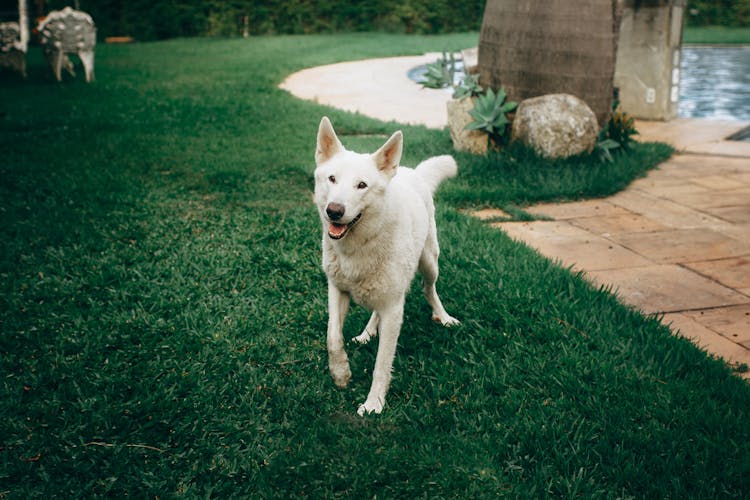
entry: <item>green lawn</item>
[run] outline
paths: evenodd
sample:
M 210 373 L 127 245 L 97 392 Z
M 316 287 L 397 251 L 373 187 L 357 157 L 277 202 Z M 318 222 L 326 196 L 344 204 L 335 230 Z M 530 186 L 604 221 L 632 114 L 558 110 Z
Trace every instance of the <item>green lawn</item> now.
M 750 27 L 738 28 L 731 28 L 718 26 L 702 27 L 691 27 L 685 26 L 683 33 L 683 43 L 696 44 L 750 44 Z
M 326 370 L 326 282 L 319 263 L 321 229 L 310 199 L 315 134 L 321 114 L 330 115 L 345 145 L 355 149 L 373 148 L 397 127 L 293 98 L 275 86 L 296 69 L 335 61 L 464 47 L 477 43 L 477 34 L 430 37 L 363 34 L 223 40 L 186 40 L 97 48 L 97 83 L 53 82 L 37 49 L 32 50 L 28 81 L 0 74 L 0 372 L 0 498 L 158 497 L 288 497 L 475 498 L 555 496 L 665 498 L 745 496 L 750 488 L 750 388 L 723 363 L 713 360 L 659 323 L 621 305 L 613 295 L 456 210 L 471 205 L 521 206 L 536 200 L 600 195 L 620 188 L 670 154 L 664 145 L 642 145 L 610 165 L 583 158 L 552 165 L 518 149 L 512 157 L 488 159 L 457 155 L 460 172 L 438 195 L 438 225 L 442 246 L 440 292 L 447 309 L 463 323 L 450 331 L 433 324 L 417 286 L 408 298 L 392 387 L 384 415 L 361 419 L 354 413 L 369 389 L 376 345 L 348 346 L 354 377 L 346 391 L 335 388 Z M 405 165 L 451 150 L 448 132 L 405 126 Z M 347 338 L 358 334 L 369 314 L 357 306 L 346 325 Z

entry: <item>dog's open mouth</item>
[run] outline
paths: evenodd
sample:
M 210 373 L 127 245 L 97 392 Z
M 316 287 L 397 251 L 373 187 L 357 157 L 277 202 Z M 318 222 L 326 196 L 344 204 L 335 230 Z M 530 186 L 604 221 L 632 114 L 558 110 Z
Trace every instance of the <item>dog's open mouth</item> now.
M 329 222 L 328 233 L 329 237 L 336 240 L 343 238 L 354 225 L 358 222 L 362 215 L 360 212 L 353 220 L 346 224 L 341 224 L 334 222 Z

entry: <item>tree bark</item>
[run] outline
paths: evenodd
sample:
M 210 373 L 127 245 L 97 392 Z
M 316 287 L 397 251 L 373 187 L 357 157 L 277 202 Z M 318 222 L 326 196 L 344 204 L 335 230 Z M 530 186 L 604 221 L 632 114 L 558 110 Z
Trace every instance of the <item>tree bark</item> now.
M 480 37 L 478 65 L 482 84 L 496 89 L 503 86 L 511 100 L 519 101 L 541 95 L 557 93 L 571 94 L 583 100 L 595 113 L 600 128 L 608 122 L 613 101 L 618 14 L 618 0 L 487 0 Z

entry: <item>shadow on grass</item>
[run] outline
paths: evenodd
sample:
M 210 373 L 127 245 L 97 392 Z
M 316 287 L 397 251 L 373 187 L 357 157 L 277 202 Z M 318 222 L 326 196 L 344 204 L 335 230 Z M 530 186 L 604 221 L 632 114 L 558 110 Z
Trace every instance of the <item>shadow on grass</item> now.
M 570 201 L 586 198 L 601 198 L 619 192 L 636 179 L 644 176 L 657 165 L 671 156 L 673 150 L 670 146 L 659 143 L 633 143 L 626 151 L 615 154 L 612 162 L 603 161 L 596 154 L 584 155 L 558 160 L 550 160 L 539 157 L 534 151 L 520 144 L 513 144 L 502 151 L 485 156 L 462 154 L 457 156 L 460 166 L 458 177 L 441 190 L 441 199 L 460 207 L 470 206 L 479 207 L 491 206 L 499 208 L 525 206 L 544 201 Z

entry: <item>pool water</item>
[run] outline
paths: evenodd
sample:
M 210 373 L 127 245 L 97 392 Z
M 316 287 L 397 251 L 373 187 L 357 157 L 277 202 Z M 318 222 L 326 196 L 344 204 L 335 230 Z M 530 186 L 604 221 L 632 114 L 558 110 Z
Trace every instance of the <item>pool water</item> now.
M 681 53 L 681 65 L 680 97 L 678 111 L 679 117 L 704 117 L 750 121 L 750 46 L 741 46 L 737 47 L 683 47 Z

